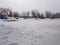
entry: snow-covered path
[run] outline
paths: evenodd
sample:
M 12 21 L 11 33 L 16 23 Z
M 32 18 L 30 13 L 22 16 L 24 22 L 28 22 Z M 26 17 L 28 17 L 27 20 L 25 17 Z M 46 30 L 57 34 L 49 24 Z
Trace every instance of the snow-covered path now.
M 49 19 L 40 19 L 34 20 L 36 19 L 19 19 L 18 21 L 10 22 L 8 22 L 0 20 L 0 45 L 60 45 L 60 19 L 51 19 L 53 20 Z

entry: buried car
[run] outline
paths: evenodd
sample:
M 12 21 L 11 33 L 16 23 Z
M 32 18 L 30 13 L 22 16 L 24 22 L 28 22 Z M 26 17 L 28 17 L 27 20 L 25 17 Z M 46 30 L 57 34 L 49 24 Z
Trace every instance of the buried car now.
M 8 19 L 4 20 L 10 22 L 19 20 L 14 17 L 8 17 Z
M 7 19 L 7 16 L 3 15 L 0 15 L 0 19 Z

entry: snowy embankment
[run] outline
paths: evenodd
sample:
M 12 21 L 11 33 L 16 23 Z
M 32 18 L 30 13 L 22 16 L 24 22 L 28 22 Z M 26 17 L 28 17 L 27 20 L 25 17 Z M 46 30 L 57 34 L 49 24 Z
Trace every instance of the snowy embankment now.
M 19 19 L 18 21 L 9 22 L 1 20 L 0 21 L 0 45 L 60 45 L 60 19 L 36 19 L 38 20 L 34 19 L 21 19 L 23 18 Z

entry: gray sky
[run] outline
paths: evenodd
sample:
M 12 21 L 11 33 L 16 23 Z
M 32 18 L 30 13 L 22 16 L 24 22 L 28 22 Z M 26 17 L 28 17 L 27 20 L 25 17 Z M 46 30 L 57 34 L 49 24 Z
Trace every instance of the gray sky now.
M 60 0 L 0 0 L 0 7 L 11 8 L 14 10 L 20 11 L 24 11 L 22 10 L 26 11 L 29 10 L 27 11 L 35 9 L 40 10 L 40 12 L 44 12 L 46 10 L 54 12 L 60 12 L 60 8 L 59 3 L 60 5 Z

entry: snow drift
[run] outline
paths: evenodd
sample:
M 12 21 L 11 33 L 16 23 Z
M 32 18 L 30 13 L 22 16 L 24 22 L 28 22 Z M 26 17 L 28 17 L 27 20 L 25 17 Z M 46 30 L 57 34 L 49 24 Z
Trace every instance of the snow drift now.
M 17 21 L 10 22 L 4 21 L 0 19 L 0 45 L 60 45 L 60 19 L 52 19 L 54 20 L 48 19 L 36 19 L 38 20 L 32 19 L 23 19 L 21 18 Z

